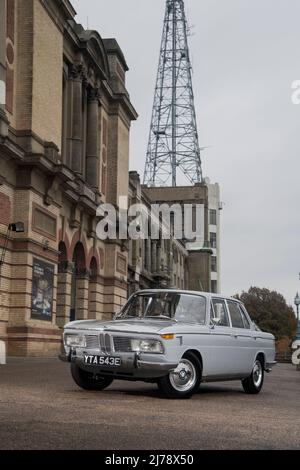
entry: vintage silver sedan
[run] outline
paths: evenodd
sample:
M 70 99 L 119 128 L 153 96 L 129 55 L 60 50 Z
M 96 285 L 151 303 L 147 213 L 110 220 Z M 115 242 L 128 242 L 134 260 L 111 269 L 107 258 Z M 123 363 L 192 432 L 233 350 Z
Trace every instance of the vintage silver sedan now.
M 202 382 L 233 380 L 241 380 L 245 393 L 258 394 L 263 386 L 264 372 L 269 372 L 275 363 L 275 343 L 273 335 L 261 331 L 251 320 L 243 304 L 236 299 L 214 294 L 190 291 L 170 290 L 148 290 L 135 293 L 115 318 L 111 321 L 85 320 L 68 323 L 64 329 L 61 359 L 70 362 L 72 376 L 77 385 L 86 390 L 102 390 L 109 386 L 114 379 L 137 381 L 156 382 L 163 393 L 171 398 L 187 398 L 197 391 Z

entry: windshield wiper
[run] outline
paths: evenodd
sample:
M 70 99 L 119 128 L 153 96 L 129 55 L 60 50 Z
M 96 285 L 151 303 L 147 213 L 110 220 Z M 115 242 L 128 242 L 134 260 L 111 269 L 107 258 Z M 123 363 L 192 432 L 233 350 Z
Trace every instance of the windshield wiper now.
M 177 322 L 179 321 L 175 319 L 165 315 L 158 315 L 154 316 L 148 316 L 144 317 L 145 319 L 150 318 L 161 318 L 170 320 L 176 322 Z

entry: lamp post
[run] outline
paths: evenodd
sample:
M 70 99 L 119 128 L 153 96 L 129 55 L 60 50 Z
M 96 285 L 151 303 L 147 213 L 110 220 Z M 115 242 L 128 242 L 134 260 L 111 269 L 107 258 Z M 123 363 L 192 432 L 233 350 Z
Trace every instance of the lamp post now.
M 4 243 L 2 248 L 2 252 L 0 254 L 0 286 L 1 284 L 1 279 L 2 267 L 4 264 L 5 259 L 5 255 L 7 250 L 8 243 L 11 232 L 19 233 L 23 233 L 25 231 L 24 228 L 24 223 L 22 222 L 17 222 L 15 223 L 10 223 L 7 228 L 7 231 L 4 238 Z M 6 349 L 5 342 L 0 340 L 0 364 L 6 364 Z
M 299 340 L 300 340 L 300 331 L 299 314 L 300 297 L 298 293 L 298 291 L 295 297 L 294 302 L 294 303 L 296 307 L 297 313 L 297 332 L 296 339 Z
M 10 235 L 11 232 L 19 233 L 23 233 L 24 231 L 24 223 L 22 222 L 15 222 L 17 223 L 12 223 L 8 225 L 6 234 L 4 240 L 4 246 L 2 247 L 2 251 L 0 257 L 0 284 L 1 282 L 1 275 L 2 267 L 4 264 L 5 256 L 7 249 L 8 242 Z

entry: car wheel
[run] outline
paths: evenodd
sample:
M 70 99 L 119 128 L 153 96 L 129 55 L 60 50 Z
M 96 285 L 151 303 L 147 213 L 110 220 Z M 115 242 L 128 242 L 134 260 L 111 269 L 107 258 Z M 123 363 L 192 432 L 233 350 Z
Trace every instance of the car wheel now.
M 197 356 L 194 353 L 190 352 L 184 355 L 180 361 L 176 369 L 160 379 L 158 382 L 159 389 L 169 398 L 190 398 L 199 388 L 201 380 L 202 370 L 201 364 Z
M 244 391 L 248 394 L 258 394 L 261 390 L 263 385 L 264 379 L 264 369 L 263 364 L 261 359 L 256 359 L 250 376 L 242 380 L 242 384 Z
M 96 390 L 100 391 L 108 387 L 113 381 L 113 379 L 109 377 L 99 376 L 101 375 L 91 373 L 81 369 L 77 364 L 73 363 L 71 365 L 71 374 L 73 379 L 78 386 L 85 390 Z

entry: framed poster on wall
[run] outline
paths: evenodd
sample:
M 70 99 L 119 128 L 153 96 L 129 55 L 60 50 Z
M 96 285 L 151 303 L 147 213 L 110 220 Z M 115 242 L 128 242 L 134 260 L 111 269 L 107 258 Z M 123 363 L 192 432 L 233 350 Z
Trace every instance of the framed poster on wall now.
M 31 318 L 36 319 L 51 321 L 52 319 L 53 294 L 54 274 L 54 266 L 46 262 L 39 259 L 33 258 L 32 297 Z

